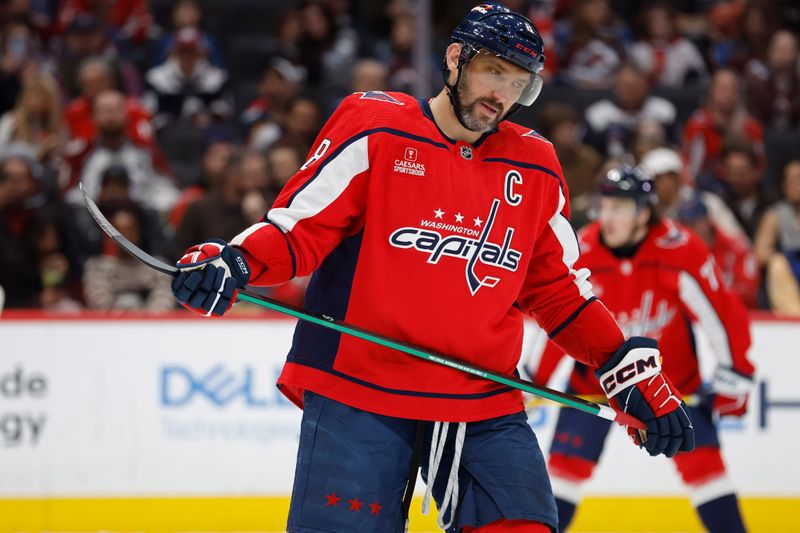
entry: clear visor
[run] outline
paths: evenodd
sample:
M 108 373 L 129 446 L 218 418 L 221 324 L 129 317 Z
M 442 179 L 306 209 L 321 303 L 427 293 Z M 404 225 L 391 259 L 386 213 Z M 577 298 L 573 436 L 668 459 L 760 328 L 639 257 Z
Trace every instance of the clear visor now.
M 543 78 L 538 74 L 532 73 L 524 77 L 514 74 L 510 74 L 499 72 L 495 72 L 480 71 L 469 74 L 474 82 L 480 84 L 497 93 L 507 100 L 520 105 L 529 106 L 535 101 L 541 90 L 543 83 Z

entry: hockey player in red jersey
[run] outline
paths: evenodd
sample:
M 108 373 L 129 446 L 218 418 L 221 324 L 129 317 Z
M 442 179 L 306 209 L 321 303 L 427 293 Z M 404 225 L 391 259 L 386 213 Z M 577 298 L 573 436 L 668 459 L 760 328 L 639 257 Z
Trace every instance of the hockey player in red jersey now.
M 471 9 L 454 31 L 443 64 L 445 88 L 431 100 L 418 100 L 401 93 L 367 92 L 347 96 L 323 128 L 309 156 L 262 220 L 228 242 L 210 242 L 193 247 L 179 262 L 180 272 L 172 286 L 179 302 L 206 315 L 222 315 L 245 284 L 272 285 L 312 273 L 305 308 L 512 375 L 520 357 L 524 315 L 533 315 L 562 347 L 601 375 L 621 375 L 611 395 L 617 405 L 647 423 L 647 452 L 668 455 L 693 448 L 693 430 L 679 395 L 662 372 L 655 341 L 637 337 L 626 341 L 612 316 L 592 294 L 587 271 L 573 269 L 579 248 L 568 221 L 568 194 L 552 144 L 531 130 L 503 120 L 519 105 L 530 105 L 539 93 L 545 52 L 534 23 L 494 2 Z M 288 528 L 292 532 L 402 532 L 417 457 L 429 490 L 438 505 L 440 526 L 449 532 L 542 532 L 556 530 L 556 508 L 541 451 L 524 413 L 520 392 L 311 324 L 300 322 L 277 386 L 304 411 Z M 619 368 L 639 362 L 640 374 L 622 376 Z
M 614 315 L 626 336 L 642 335 L 657 339 L 664 355 L 663 366 L 682 395 L 699 395 L 703 400 L 699 406 L 690 408 L 697 446 L 693 452 L 677 454 L 673 459 L 704 525 L 712 533 L 732 533 L 745 531 L 732 485 L 727 478 L 713 417 L 720 415 L 742 416 L 746 410 L 748 394 L 753 384 L 754 367 L 747 357 L 750 341 L 747 313 L 739 299 L 726 289 L 717 266 L 700 238 L 668 219 L 660 219 L 654 207 L 656 200 L 652 179 L 637 167 L 624 166 L 610 171 L 600 184 L 599 218 L 581 231 L 579 238 L 582 254 L 575 266 L 591 269 L 595 292 Z M 556 426 L 548 466 L 559 511 L 559 531 L 568 527 L 580 498 L 581 484 L 590 478 L 602 452 L 609 424 L 576 411 L 562 410 Z M 701 390 L 701 381 L 691 322 L 697 322 L 704 331 L 719 361 L 709 390 Z M 603 390 L 591 370 L 577 362 L 570 376 L 569 391 L 579 394 L 602 394 Z M 536 382 L 546 383 L 564 352 L 562 348 L 551 342 L 546 347 L 535 375 Z

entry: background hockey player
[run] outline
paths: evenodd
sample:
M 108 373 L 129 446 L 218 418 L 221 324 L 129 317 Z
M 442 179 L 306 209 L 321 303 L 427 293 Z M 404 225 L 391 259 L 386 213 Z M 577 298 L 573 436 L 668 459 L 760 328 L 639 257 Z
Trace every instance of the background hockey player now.
M 638 167 L 623 166 L 609 171 L 599 186 L 600 199 L 598 219 L 580 232 L 581 257 L 575 265 L 592 270 L 595 292 L 614 315 L 626 336 L 641 335 L 657 339 L 664 356 L 663 365 L 682 395 L 696 395 L 701 392 L 701 379 L 691 323 L 699 322 L 719 360 L 710 389 L 699 406 L 689 408 L 695 431 L 696 449 L 689 453 L 679 453 L 673 459 L 682 479 L 690 489 L 693 502 L 705 527 L 713 533 L 743 532 L 744 528 L 733 487 L 727 477 L 713 415 L 742 416 L 746 410 L 748 393 L 752 387 L 754 368 L 746 356 L 750 343 L 748 318 L 742 303 L 724 287 L 720 272 L 700 238 L 667 218 L 661 219 L 654 208 L 656 201 L 653 181 Z M 573 410 L 562 410 L 559 415 L 548 464 L 559 511 L 559 528 L 563 532 L 571 521 L 580 497 L 580 486 L 590 478 L 601 455 L 610 424 Z M 591 369 L 577 362 L 570 376 L 570 392 L 590 395 L 603 393 Z M 546 383 L 564 351 L 551 341 L 545 349 L 535 377 L 536 382 Z
M 693 449 L 693 432 L 679 395 L 661 370 L 655 341 L 639 338 L 625 339 L 610 313 L 592 294 L 587 271 L 572 268 L 579 250 L 568 220 L 568 195 L 552 145 L 533 131 L 502 120 L 519 105 L 531 105 L 540 91 L 544 53 L 541 37 L 531 21 L 492 2 L 473 8 L 454 31 L 444 62 L 445 89 L 427 102 L 400 93 L 356 92 L 344 100 L 322 130 L 308 158 L 262 220 L 229 242 L 207 242 L 191 248 L 178 264 L 183 270 L 172 286 L 179 302 L 206 315 L 222 315 L 245 284 L 272 285 L 313 272 L 304 305 L 309 309 L 510 374 L 514 372 L 521 350 L 523 315 L 533 315 L 561 346 L 603 377 L 618 375 L 620 367 L 643 360 L 654 362 L 640 374 L 624 377 L 609 393 L 617 404 L 648 424 L 646 449 L 654 455 Z M 414 473 L 415 442 L 420 442 L 422 472 L 440 510 L 440 525 L 448 531 L 546 532 L 557 528 L 555 504 L 540 448 L 525 416 L 519 392 L 307 323 L 300 323 L 277 386 L 304 411 L 288 529 L 292 532 L 395 532 L 403 529 L 403 495 Z

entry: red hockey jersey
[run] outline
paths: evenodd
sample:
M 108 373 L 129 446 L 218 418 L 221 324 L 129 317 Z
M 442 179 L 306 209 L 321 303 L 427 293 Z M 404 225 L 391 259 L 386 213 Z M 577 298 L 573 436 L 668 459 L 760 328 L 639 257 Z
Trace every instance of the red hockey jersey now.
M 252 270 L 251 284 L 271 285 L 313 272 L 304 307 L 392 337 L 411 342 L 508 374 L 514 374 L 521 350 L 524 314 L 530 314 L 569 351 L 593 367 L 604 362 L 624 340 L 610 313 L 593 297 L 587 271 L 572 269 L 579 252 L 576 238 L 568 222 L 568 194 L 552 145 L 533 131 L 505 121 L 473 145 L 448 139 L 437 127 L 427 102 L 399 93 L 367 92 L 348 96 L 321 131 L 308 160 L 286 186 L 262 222 L 247 229 L 231 242 L 243 250 Z M 474 421 L 516 412 L 523 408 L 520 392 L 308 323 L 300 322 L 278 386 L 300 406 L 305 388 L 355 407 L 395 417 L 449 421 Z
M 582 254 L 575 266 L 591 268 L 594 290 L 613 314 L 626 336 L 645 336 L 657 339 L 663 359 L 662 368 L 683 395 L 695 393 L 702 385 L 691 324 L 696 321 L 704 331 L 720 364 L 749 376 L 755 371 L 747 355 L 750 345 L 749 320 L 745 309 L 739 298 L 727 290 L 720 272 L 707 247 L 695 234 L 666 218 L 650 230 L 632 258 L 617 258 L 601 243 L 599 224 L 595 222 L 584 228 L 579 237 Z M 603 394 L 591 369 L 577 364 L 570 378 L 570 385 L 576 392 L 584 394 Z M 545 349 L 535 376 L 537 382 L 546 383 L 564 352 L 550 341 Z

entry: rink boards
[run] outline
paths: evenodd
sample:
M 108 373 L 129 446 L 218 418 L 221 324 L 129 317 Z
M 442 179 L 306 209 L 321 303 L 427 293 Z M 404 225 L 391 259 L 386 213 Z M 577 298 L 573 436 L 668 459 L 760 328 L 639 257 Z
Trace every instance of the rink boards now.
M 133 319 L 47 320 L 34 316 L 5 314 L 0 323 L 0 531 L 188 531 L 282 531 L 293 477 L 300 412 L 273 387 L 293 333 L 293 321 L 274 319 Z M 752 531 L 800 531 L 800 467 L 796 459 L 800 408 L 799 322 L 759 319 L 753 323 L 753 357 L 760 369 L 749 415 L 741 422 L 723 424 L 721 434 L 731 478 L 743 497 L 743 507 Z M 587 501 L 575 524 L 575 531 L 641 531 L 646 523 L 648 531 L 700 531 L 671 462 L 652 458 L 632 447 L 619 427 L 612 434 L 596 476 L 587 487 Z M 545 406 L 534 409 L 529 417 L 544 450 L 548 449 L 557 407 Z M 433 531 L 434 518 L 414 516 L 412 531 Z M 538 336 L 532 332 L 525 356 L 535 358 Z M 562 387 L 567 366 L 562 367 L 553 384 Z

